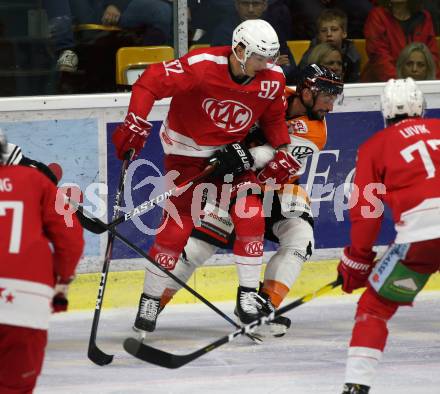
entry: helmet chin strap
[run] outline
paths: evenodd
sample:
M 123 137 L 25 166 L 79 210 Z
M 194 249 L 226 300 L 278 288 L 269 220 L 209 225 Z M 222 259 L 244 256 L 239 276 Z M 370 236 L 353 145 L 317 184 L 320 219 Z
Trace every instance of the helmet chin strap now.
M 246 65 L 245 65 L 247 60 L 246 53 L 244 53 L 244 58 L 243 60 L 239 58 L 235 50 L 235 48 L 232 48 L 232 51 L 237 61 L 239 62 L 242 71 L 247 77 L 246 70 Z

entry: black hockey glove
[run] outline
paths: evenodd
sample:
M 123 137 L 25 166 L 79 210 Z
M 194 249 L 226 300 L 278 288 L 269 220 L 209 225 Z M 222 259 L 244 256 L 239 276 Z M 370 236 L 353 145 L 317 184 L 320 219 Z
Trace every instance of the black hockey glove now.
M 216 163 L 216 168 L 212 174 L 212 176 L 221 177 L 227 174 L 234 174 L 232 175 L 240 174 L 245 171 L 250 170 L 254 163 L 254 160 L 249 150 L 241 143 L 232 143 L 227 145 L 221 150 L 217 151 L 209 160 L 210 165 Z
M 25 166 L 32 167 L 37 169 L 45 175 L 56 185 L 57 185 L 59 180 L 58 180 L 56 176 L 52 171 L 50 167 L 41 162 L 27 158 L 28 157 L 23 156 L 23 157 L 19 164 Z

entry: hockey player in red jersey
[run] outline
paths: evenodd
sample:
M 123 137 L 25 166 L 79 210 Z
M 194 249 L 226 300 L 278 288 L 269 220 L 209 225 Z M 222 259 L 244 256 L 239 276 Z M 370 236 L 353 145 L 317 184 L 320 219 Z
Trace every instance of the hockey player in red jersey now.
M 343 290 L 348 293 L 358 288 L 367 286 L 358 303 L 346 367 L 344 394 L 361 394 L 368 393 L 375 374 L 375 370 L 385 348 L 388 333 L 387 324 L 400 305 L 412 305 L 416 296 L 423 288 L 431 274 L 439 270 L 440 264 L 440 119 L 423 119 L 424 105 L 423 95 L 411 77 L 403 80 L 391 80 L 387 82 L 381 97 L 382 111 L 387 127 L 373 136 L 359 148 L 354 183 L 359 192 L 359 200 L 350 211 L 351 223 L 351 245 L 345 248 L 337 270 L 343 279 Z M 391 208 L 397 234 L 394 242 L 379 261 L 374 262 L 375 254 L 372 249 L 378 234 L 383 216 L 382 201 Z
M 234 30 L 232 47 L 218 47 L 193 51 L 179 59 L 154 65 L 145 71 L 134 86 L 125 123 L 115 131 L 112 138 L 119 158 L 129 149 L 135 149 L 136 155 L 143 148 L 152 126 L 145 120 L 155 100 L 172 96 L 169 112 L 160 132 L 161 139 L 165 154 L 165 171 L 177 170 L 180 174 L 175 183 L 179 183 L 199 173 L 206 167 L 213 155 L 217 162 L 216 177 L 222 181 L 224 174 L 236 173 L 232 185 L 256 183 L 255 174 L 249 170 L 252 165 L 252 157 L 246 147 L 240 143 L 258 118 L 264 127 L 266 139 L 274 149 L 283 150 L 290 141 L 284 118 L 284 106 L 283 97 L 285 82 L 281 68 L 273 64 L 278 56 L 279 44 L 276 33 L 267 22 L 260 20 L 250 20 L 242 23 Z M 261 200 L 256 194 L 242 196 L 230 209 L 237 236 L 233 249 L 239 277 L 237 311 L 242 322 L 249 323 L 262 314 L 265 309 L 264 301 L 256 297 L 262 261 L 264 225 Z M 184 193 L 167 201 L 175 206 L 183 225 L 182 229 L 170 216 L 162 231 L 156 237 L 153 245 L 149 252 L 150 256 L 169 270 L 173 270 L 194 226 L 190 211 L 193 191 L 196 184 Z M 134 328 L 142 332 L 154 330 L 164 283 L 169 278 L 154 266 L 148 265 Z M 238 204 L 253 215 L 239 215 L 236 208 Z
M 56 212 L 55 207 L 57 189 L 51 180 L 37 169 L 18 164 L 22 159 L 19 148 L 8 150 L 5 138 L 0 130 L 0 331 L 0 393 L 9 394 L 23 394 L 32 392 L 41 371 L 47 339 L 47 332 L 50 313 L 67 310 L 67 287 L 72 278 L 83 249 L 82 227 L 74 217 L 72 227 L 67 227 L 63 217 Z
M 259 295 L 269 299 L 274 308 L 278 308 L 294 284 L 304 264 L 311 256 L 314 250 L 313 217 L 307 192 L 298 184 L 299 177 L 297 173 L 308 157 L 322 150 L 327 142 L 327 130 L 325 115 L 333 109 L 334 102 L 343 91 L 343 84 L 340 78 L 326 67 L 313 64 L 301 71 L 295 91 L 286 87 L 286 97 L 288 104 L 286 111 L 286 117 L 290 138 L 288 151 L 297 161 L 297 168 L 285 168 L 284 179 L 282 170 L 274 173 L 272 169 L 276 159 L 274 149 L 266 143 L 261 128 L 257 127 L 251 132 L 246 140 L 254 160 L 258 179 L 264 183 L 267 179 L 273 177 L 278 185 L 285 185 L 276 192 L 269 206 L 265 207 L 265 239 L 278 243 L 278 248 L 268 261 Z M 185 247 L 184 252 L 174 272 L 182 281 L 188 281 L 195 269 L 203 264 L 220 248 L 229 248 L 234 237 L 234 226 L 228 214 L 220 208 L 217 201 L 207 203 L 207 213 L 202 219 L 200 225 L 195 228 Z M 290 320 L 285 316 L 280 316 L 269 324 L 271 335 L 283 336 L 290 326 Z M 161 308 L 167 303 L 180 287 L 175 281 L 169 279 L 161 299 Z

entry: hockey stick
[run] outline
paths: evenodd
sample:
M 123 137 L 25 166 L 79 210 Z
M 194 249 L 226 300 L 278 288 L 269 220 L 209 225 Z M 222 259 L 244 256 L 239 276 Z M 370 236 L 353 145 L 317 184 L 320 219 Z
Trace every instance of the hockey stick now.
M 104 262 L 102 270 L 100 283 L 97 296 L 95 309 L 89 341 L 88 354 L 88 358 L 97 365 L 103 366 L 111 363 L 114 356 L 105 353 L 99 349 L 96 343 L 97 332 L 105 289 L 106 285 L 109 267 L 112 255 L 113 246 L 115 235 L 109 232 Z M 131 149 L 125 156 L 122 164 L 117 192 L 115 198 L 115 203 L 112 220 L 117 219 L 122 199 L 127 168 L 134 153 Z
M 132 219 L 134 217 L 139 216 L 151 210 L 159 203 L 173 196 L 181 189 L 185 187 L 188 187 L 206 177 L 214 171 L 216 164 L 212 164 L 207 166 L 202 172 L 191 178 L 185 181 L 179 185 L 162 193 L 150 200 L 143 202 L 132 210 L 106 224 L 101 221 L 99 221 L 95 218 L 85 214 L 84 207 L 76 203 L 73 206 L 77 209 L 76 214 L 82 226 L 89 231 L 97 234 L 101 234 L 113 228 L 119 224 Z
M 235 339 L 241 335 L 251 333 L 255 328 L 273 320 L 277 317 L 325 293 L 342 284 L 342 278 L 339 276 L 336 280 L 326 285 L 312 293 L 308 294 L 293 302 L 288 304 L 267 316 L 260 318 L 249 324 L 244 326 L 228 335 L 224 336 L 204 347 L 191 353 L 182 355 L 178 355 L 163 351 L 145 344 L 133 338 L 129 338 L 125 339 L 123 346 L 128 353 L 143 361 L 167 368 L 173 369 L 178 368 Z
M 125 237 L 114 229 L 114 228 L 107 225 L 99 219 L 94 217 L 93 219 L 95 223 L 103 228 L 106 228 L 114 237 L 118 239 L 135 252 L 146 259 L 152 264 L 197 298 L 235 327 L 240 328 L 238 324 L 203 296 L 188 285 L 183 281 L 155 261 L 140 248 L 132 243 Z M 245 334 L 257 344 L 263 341 L 259 336 L 248 333 Z M 73 207 L 77 207 L 79 205 L 73 200 L 68 200 Z M 86 212 L 88 216 L 92 217 L 90 213 Z

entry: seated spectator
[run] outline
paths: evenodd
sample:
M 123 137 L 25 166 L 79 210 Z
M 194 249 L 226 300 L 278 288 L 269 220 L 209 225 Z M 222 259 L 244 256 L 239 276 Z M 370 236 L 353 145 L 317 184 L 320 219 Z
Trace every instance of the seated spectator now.
M 168 0 L 103 0 L 100 5 L 90 0 L 71 0 L 73 12 L 79 24 L 80 23 L 93 23 L 118 26 L 124 29 L 136 29 L 141 28 L 145 29 L 144 41 L 143 45 L 159 45 L 163 44 L 172 45 L 173 32 L 172 19 L 173 14 L 172 1 Z
M 72 17 L 69 2 L 68 0 L 43 0 L 43 7 L 46 11 L 48 18 L 49 32 L 50 36 L 54 43 L 56 53 L 58 57 L 57 64 L 57 70 L 64 72 L 76 72 L 78 67 L 78 57 L 74 49 L 75 46 L 72 27 Z
M 233 14 L 226 17 L 213 29 L 212 33 L 211 46 L 217 46 L 230 45 L 234 29 L 242 22 L 249 19 L 263 19 L 270 23 L 277 33 L 280 44 L 280 56 L 277 62 L 281 67 L 285 75 L 287 84 L 295 84 L 297 67 L 294 59 L 287 45 L 287 37 L 289 37 L 289 22 L 290 18 L 288 9 L 282 1 L 276 1 L 270 4 L 268 9 L 268 0 L 235 0 L 235 9 Z M 280 7 L 276 13 L 272 7 Z
M 317 35 L 316 26 L 316 21 L 321 13 L 326 9 L 337 8 L 342 9 L 348 16 L 348 36 L 351 38 L 363 38 L 363 27 L 367 16 L 372 8 L 372 3 L 368 0 L 290 0 L 292 17 L 293 17 L 293 27 L 295 39 L 312 39 Z
M 431 53 L 425 44 L 418 42 L 414 42 L 407 45 L 402 51 L 397 61 L 397 78 L 405 78 L 410 77 L 416 80 L 436 80 L 436 66 L 433 57 Z
M 369 60 L 364 69 L 361 76 L 362 80 L 366 82 L 374 82 L 387 81 L 388 79 L 397 77 L 396 63 L 399 55 L 402 50 L 408 43 L 416 41 L 425 43 L 433 56 L 434 60 L 437 66 L 439 59 L 439 50 L 436 42 L 434 30 L 431 17 L 427 11 L 422 9 L 421 1 L 417 0 L 377 0 L 379 6 L 372 9 L 367 19 L 365 26 L 366 48 Z M 437 67 L 437 78 L 439 77 Z
M 341 50 L 335 45 L 327 42 L 323 42 L 323 43 L 316 45 L 311 51 L 308 57 L 308 63 L 304 66 L 311 64 L 323 65 L 332 70 L 335 74 L 344 79 L 343 61 L 342 54 Z
M 358 82 L 360 78 L 360 65 L 361 57 L 353 43 L 347 39 L 347 17 L 345 13 L 338 9 L 324 9 L 318 18 L 317 22 L 318 34 L 311 42 L 309 49 L 305 52 L 298 67 L 302 70 L 306 65 L 310 64 L 309 57 L 312 51 L 318 44 L 326 42 L 336 46 L 342 54 L 344 77 L 344 82 L 349 83 Z

